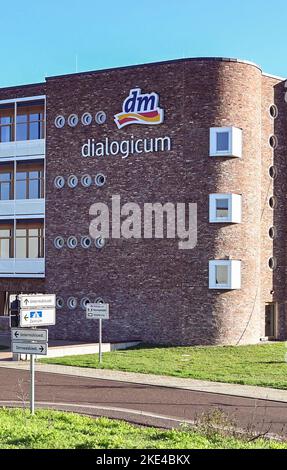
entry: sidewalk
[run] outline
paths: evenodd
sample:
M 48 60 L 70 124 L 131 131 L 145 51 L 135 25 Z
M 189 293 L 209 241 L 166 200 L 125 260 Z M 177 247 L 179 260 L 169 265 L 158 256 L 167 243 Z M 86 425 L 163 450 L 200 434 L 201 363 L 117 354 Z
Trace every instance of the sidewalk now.
M 126 372 L 111 370 L 101 370 L 77 367 L 56 365 L 36 363 L 36 371 L 50 373 L 83 377 L 94 379 L 101 379 L 147 385 L 182 389 L 201 392 L 214 393 L 248 398 L 261 399 L 273 401 L 283 402 L 287 403 L 287 390 L 282 390 L 270 388 L 254 386 L 215 382 L 192 379 L 137 373 Z M 24 370 L 29 370 L 29 362 L 17 362 L 1 360 L 0 367 Z

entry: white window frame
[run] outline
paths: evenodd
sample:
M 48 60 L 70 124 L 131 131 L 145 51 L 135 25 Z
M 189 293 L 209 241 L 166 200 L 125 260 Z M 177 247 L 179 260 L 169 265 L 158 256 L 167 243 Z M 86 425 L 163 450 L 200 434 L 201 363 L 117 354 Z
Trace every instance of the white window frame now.
M 219 289 L 230 290 L 241 289 L 241 260 L 209 260 L 209 289 Z M 227 266 L 228 270 L 228 282 L 225 284 L 216 284 L 216 266 Z
M 211 157 L 220 156 L 233 157 L 242 158 L 242 129 L 233 126 L 231 127 L 214 127 L 210 128 L 210 145 L 209 154 Z M 229 139 L 229 148 L 226 150 L 217 150 L 217 133 L 228 133 Z
M 240 194 L 224 193 L 214 193 L 209 195 L 209 223 L 241 223 L 242 217 L 242 197 Z M 227 217 L 217 217 L 216 212 L 216 201 L 220 199 L 226 199 L 228 202 L 228 213 Z

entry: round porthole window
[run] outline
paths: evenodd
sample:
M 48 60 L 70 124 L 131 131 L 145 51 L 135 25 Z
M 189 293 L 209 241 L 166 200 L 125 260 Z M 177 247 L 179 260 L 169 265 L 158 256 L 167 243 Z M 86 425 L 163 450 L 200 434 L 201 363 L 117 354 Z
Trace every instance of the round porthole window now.
M 90 247 L 92 242 L 90 237 L 89 236 L 85 236 L 81 238 L 81 246 L 86 249 Z
M 91 303 L 89 297 L 83 297 L 80 302 L 81 307 L 83 310 L 87 310 L 86 309 L 87 304 Z
M 105 303 L 103 298 L 102 297 L 98 297 L 97 299 L 96 297 L 95 303 L 105 304 L 103 303 Z
M 269 109 L 270 116 L 274 119 L 276 119 L 278 116 L 278 109 L 276 105 L 274 104 L 272 104 Z
M 276 179 L 277 174 L 277 170 L 275 166 L 271 166 L 269 169 L 269 173 L 270 177 L 274 179 L 275 177 Z
M 77 115 L 75 114 L 71 114 L 68 118 L 68 125 L 71 127 L 76 127 L 78 123 L 79 119 Z
M 269 144 L 271 148 L 276 149 L 278 145 L 278 140 L 276 136 L 275 135 L 271 135 L 273 136 L 270 136 L 269 140 Z
M 62 249 L 64 247 L 65 241 L 64 243 L 64 238 L 60 236 L 59 236 L 54 239 L 54 244 L 55 248 L 60 249 Z
M 65 120 L 64 116 L 60 115 L 58 115 L 55 119 L 54 123 L 57 128 L 63 128 L 65 124 Z
M 276 208 L 277 204 L 277 200 L 275 196 L 271 196 L 269 199 L 269 205 L 272 209 Z
M 69 297 L 67 301 L 67 305 L 69 309 L 75 309 L 77 306 L 77 299 L 74 297 Z
M 95 183 L 98 187 L 102 187 L 105 184 L 106 180 L 106 176 L 101 173 L 100 173 L 96 175 L 95 179 Z
M 271 239 L 275 239 L 277 235 L 277 231 L 275 226 L 273 226 L 269 228 L 269 236 Z
M 57 189 L 61 189 L 63 188 L 65 184 L 65 180 L 63 176 L 57 176 L 54 181 L 54 185 Z
M 97 124 L 101 124 L 100 125 L 105 123 L 107 118 L 106 113 L 104 111 L 100 111 L 96 113 L 95 120 Z
M 89 175 L 83 175 L 81 178 L 81 183 L 83 187 L 87 187 L 91 186 L 92 182 L 92 177 Z
M 74 236 L 70 236 L 67 241 L 67 246 L 71 249 L 75 249 L 77 246 L 78 242 L 76 237 Z
M 61 297 L 57 297 L 56 302 L 56 306 L 58 309 L 62 309 L 64 306 L 64 299 Z
M 76 187 L 78 183 L 78 179 L 77 176 L 73 175 L 70 175 L 68 179 L 68 185 L 70 188 L 74 188 Z
M 272 270 L 275 270 L 277 266 L 277 259 L 274 257 L 270 257 L 268 261 L 269 268 Z
M 87 126 L 91 124 L 93 119 L 91 114 L 89 113 L 84 113 L 82 116 L 81 121 L 84 126 Z
M 105 239 L 101 237 L 98 237 L 95 241 L 95 243 L 96 247 L 100 249 L 104 247 L 105 243 Z

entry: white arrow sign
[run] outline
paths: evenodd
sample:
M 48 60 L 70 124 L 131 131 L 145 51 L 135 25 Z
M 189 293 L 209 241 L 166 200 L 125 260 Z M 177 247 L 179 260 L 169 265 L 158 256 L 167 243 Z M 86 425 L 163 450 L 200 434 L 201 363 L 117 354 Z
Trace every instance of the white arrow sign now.
M 22 354 L 43 355 L 47 355 L 47 343 L 42 343 L 22 342 L 12 342 L 12 351 L 13 353 Z
M 55 325 L 56 319 L 56 313 L 55 308 L 45 308 L 43 309 L 38 307 L 38 308 L 20 310 L 20 327 L 39 326 L 44 326 Z
M 12 328 L 11 331 L 11 338 L 13 342 L 21 341 L 25 340 L 27 341 L 31 341 L 48 342 L 48 330 L 44 330 L 44 329 L 40 330 L 32 329 L 22 329 Z
M 86 305 L 86 318 L 89 319 L 109 319 L 109 304 L 91 303 Z
M 20 305 L 20 309 L 25 308 L 29 309 L 34 308 L 43 308 L 47 307 L 54 308 L 56 307 L 56 298 L 55 294 L 45 294 L 27 295 L 21 294 L 20 296 L 19 294 Z

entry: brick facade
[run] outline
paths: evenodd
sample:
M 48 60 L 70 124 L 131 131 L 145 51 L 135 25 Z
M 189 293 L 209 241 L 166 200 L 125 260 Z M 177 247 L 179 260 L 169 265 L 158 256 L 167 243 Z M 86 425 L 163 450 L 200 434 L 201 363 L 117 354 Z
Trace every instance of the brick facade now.
M 79 304 L 81 298 L 88 295 L 93 300 L 100 296 L 110 304 L 110 320 L 103 323 L 104 341 L 139 340 L 150 343 L 171 344 L 235 344 L 256 343 L 264 334 L 265 302 L 277 302 L 279 315 L 278 339 L 287 337 L 286 309 L 285 218 L 286 177 L 285 152 L 287 144 L 285 135 L 286 117 L 283 81 L 264 75 L 255 65 L 233 60 L 207 59 L 190 59 L 48 78 L 45 84 L 0 90 L 0 99 L 46 94 L 47 118 L 46 152 L 46 280 L 0 279 L 1 290 L 31 292 L 54 292 L 66 301 L 71 295 L 77 298 L 78 306 L 74 311 L 65 307 L 57 311 L 57 325 L 50 329 L 50 338 L 91 341 L 97 340 L 97 322 L 85 321 L 85 313 Z M 78 239 L 89 233 L 89 208 L 95 202 L 109 202 L 114 194 L 120 195 L 122 203 L 187 202 L 196 203 L 198 210 L 198 244 L 193 250 L 179 250 L 177 240 L 131 239 L 109 239 L 103 249 L 78 247 L 73 250 L 66 246 L 58 251 L 54 246 L 54 237 L 75 235 Z M 171 136 L 172 151 L 132 155 L 126 158 L 112 157 L 85 158 L 81 156 L 81 148 L 88 138 L 118 140 L 130 139 L 132 135 L 136 138 Z M 164 122 L 157 126 L 143 126 L 133 125 L 118 129 L 113 120 L 131 89 L 139 86 L 146 94 L 154 91 L 160 95 L 160 106 L 165 112 Z M 238 290 L 221 291 L 208 289 L 208 260 L 225 258 L 242 259 L 242 287 Z M 209 128 L 233 125 L 243 129 L 243 158 L 209 157 Z M 208 197 L 210 193 L 242 193 L 242 224 L 209 224 Z M 101 189 L 95 186 L 56 189 L 54 185 L 54 177 L 89 174 L 94 177 L 99 172 L 106 174 L 107 182 Z M 95 117 L 96 111 L 106 111 L 107 123 L 83 126 L 81 122 L 73 129 L 66 124 L 61 130 L 54 126 L 55 117 L 61 114 L 66 118 L 74 112 L 80 117 L 87 111 Z M 275 255 L 279 264 L 274 272 L 268 268 L 268 258 Z M 278 147 L 273 151 L 269 145 L 269 136 L 275 133 L 278 138 Z M 280 114 L 275 120 L 270 117 L 269 108 L 275 102 Z M 273 181 L 268 172 L 273 161 L 279 175 Z M 267 232 L 273 224 L 277 229 L 277 237 L 273 242 Z M 268 204 L 270 195 L 276 195 L 278 203 L 273 211 Z

